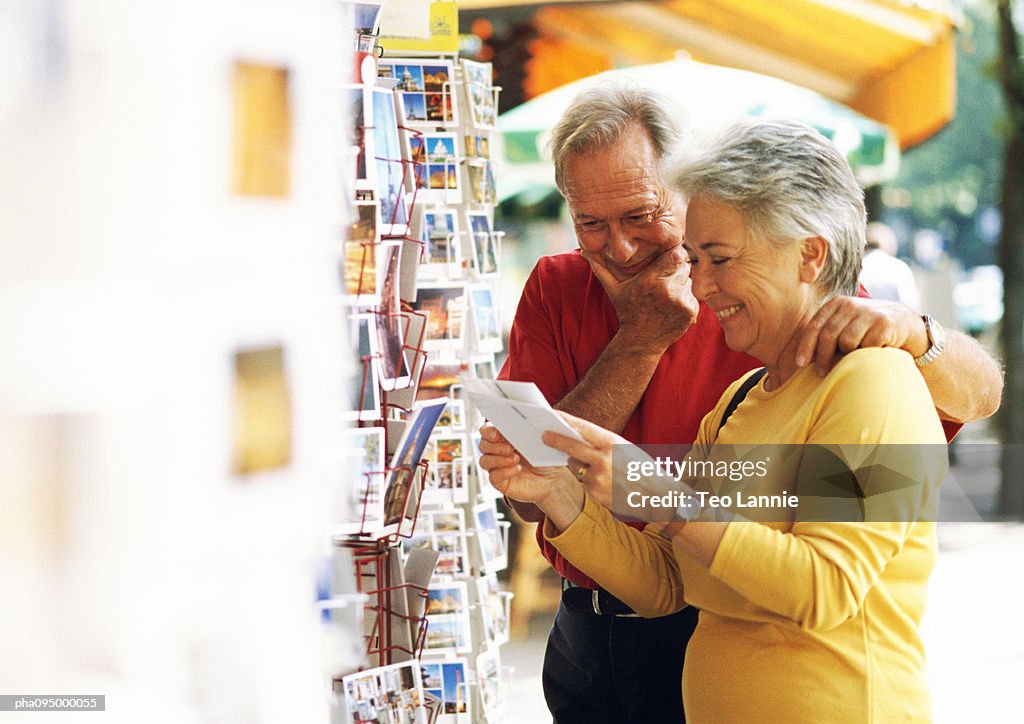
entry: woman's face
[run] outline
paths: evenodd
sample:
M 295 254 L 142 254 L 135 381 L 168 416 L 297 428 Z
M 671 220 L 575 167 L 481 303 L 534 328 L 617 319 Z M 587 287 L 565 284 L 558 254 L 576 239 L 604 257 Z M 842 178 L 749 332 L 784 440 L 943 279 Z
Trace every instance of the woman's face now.
M 690 201 L 687 209 L 685 246 L 690 258 L 694 295 L 715 313 L 724 331 L 726 342 L 731 349 L 747 353 L 769 365 L 775 363 L 809 311 L 813 311 L 817 294 L 812 280 L 818 275 L 808 276 L 808 263 L 802 243 L 778 245 L 750 235 L 738 209 L 699 197 Z

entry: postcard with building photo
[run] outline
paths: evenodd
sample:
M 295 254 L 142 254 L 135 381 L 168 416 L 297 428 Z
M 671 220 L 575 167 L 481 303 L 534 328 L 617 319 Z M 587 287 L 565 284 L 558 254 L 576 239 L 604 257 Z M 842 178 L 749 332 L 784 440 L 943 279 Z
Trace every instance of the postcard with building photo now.
M 480 159 L 471 159 L 464 166 L 467 178 L 467 186 L 469 190 L 469 199 L 473 202 L 479 204 L 493 204 L 497 201 L 495 177 L 492 162 Z
M 464 400 L 451 398 L 446 406 L 444 411 L 438 421 L 437 428 L 446 428 L 453 432 L 465 430 L 465 405 Z
M 398 530 L 403 517 L 414 515 L 418 506 L 417 483 L 421 469 L 418 465 L 424 457 L 424 453 L 437 420 L 444 408 L 445 398 L 417 402 L 409 419 L 405 421 L 404 428 L 391 461 L 387 487 L 384 502 L 384 520 L 386 533 Z
M 417 397 L 422 372 L 426 365 L 427 353 L 423 347 L 423 343 L 426 319 L 426 315 L 418 312 L 403 311 L 402 315 L 405 358 L 410 370 L 410 382 L 406 387 L 397 389 L 389 392 L 387 401 L 389 408 L 397 410 L 411 410 Z
M 475 584 L 477 588 L 478 600 L 482 615 L 485 635 L 490 643 L 499 645 L 508 642 L 509 638 L 510 602 L 513 594 L 501 590 L 497 577 L 494 573 L 488 573 L 476 579 Z
M 439 576 L 465 576 L 470 574 L 469 560 L 465 530 L 456 533 L 437 531 L 433 534 L 433 548 L 439 555 L 437 563 L 436 572 Z
M 473 325 L 473 346 L 476 351 L 483 352 L 499 352 L 502 348 L 502 333 L 497 314 L 497 309 L 492 288 L 487 284 L 474 284 L 469 286 Z
M 366 148 L 373 148 L 373 129 L 367 125 L 366 119 L 372 117 L 371 96 L 369 88 L 361 84 L 346 84 L 342 88 L 345 118 L 349 119 L 346 128 L 346 137 L 343 143 L 344 148 L 353 149 L 352 154 L 355 166 L 348 173 L 346 179 L 354 182 L 354 188 L 373 188 L 372 164 L 368 166 L 366 162 L 367 157 Z
M 413 548 L 428 548 L 436 551 L 439 555 L 434 572 L 439 576 L 465 576 L 470 572 L 464 514 L 463 510 L 459 508 L 448 510 L 434 510 L 427 508 L 421 508 L 415 534 L 412 538 L 403 541 L 403 551 L 407 554 Z
M 490 159 L 490 141 L 488 132 L 480 134 L 471 134 L 465 135 L 466 157 L 469 158 Z
M 423 206 L 410 201 L 410 226 L 408 235 L 401 239 L 402 248 L 400 258 L 400 273 L 399 296 L 401 301 L 412 304 L 415 300 L 420 261 L 423 254 L 425 245 L 421 241 L 424 230 Z
M 378 363 L 380 382 L 383 389 L 389 391 L 406 387 L 410 384 L 411 379 L 404 348 L 404 329 L 407 325 L 405 316 L 401 310 L 399 295 L 400 273 L 399 267 L 402 244 L 396 240 L 381 244 L 380 251 L 382 262 L 381 302 L 375 317 L 379 353 L 376 359 Z
M 427 188 L 426 170 L 426 154 L 423 133 L 409 136 L 410 160 L 414 166 L 415 174 L 415 186 L 417 190 L 422 190 Z
M 502 670 L 500 656 L 500 649 L 493 647 L 485 650 L 479 654 L 476 660 L 476 668 L 477 682 L 480 689 L 481 701 L 484 711 L 484 715 L 488 724 L 498 724 L 505 719 L 507 707 L 502 677 Z
M 453 63 L 449 61 L 388 58 L 378 63 L 378 76 L 396 79 L 396 88 L 405 109 L 406 122 L 412 126 L 457 126 L 459 122 L 453 79 Z
M 351 333 L 354 345 L 358 352 L 358 357 L 354 374 L 351 379 L 350 398 L 344 401 L 342 408 L 342 419 L 370 421 L 382 418 L 376 359 L 377 353 L 377 335 L 372 314 L 357 314 L 350 317 Z
M 483 563 L 483 569 L 487 572 L 496 572 L 504 569 L 507 565 L 507 553 L 504 532 L 498 520 L 495 502 L 493 500 L 473 506 L 474 523 L 476 527 L 476 536 Z
M 357 201 L 351 206 L 352 222 L 347 228 L 343 246 L 343 258 L 341 262 L 340 274 L 344 301 L 351 306 L 377 306 L 380 302 L 380 293 L 378 287 L 378 280 L 380 261 L 378 254 L 380 221 L 379 216 L 379 204 L 375 201 Z
M 493 352 L 488 354 L 480 354 L 472 356 L 470 360 L 470 367 L 474 376 L 478 379 L 494 380 L 496 377 L 496 369 L 494 356 Z
M 467 101 L 470 108 L 473 125 L 479 128 L 491 128 L 495 126 L 497 116 L 495 95 L 492 80 L 492 65 L 462 58 L 463 72 L 467 95 Z
M 471 712 L 471 698 L 468 686 L 466 659 L 460 659 L 441 661 L 425 661 L 420 664 L 424 691 L 434 696 L 440 696 L 442 701 L 441 713 L 438 719 L 439 724 L 468 724 L 472 721 Z
M 462 613 L 468 610 L 469 602 L 466 583 L 459 581 L 429 585 L 427 593 L 427 604 L 426 613 L 428 617 L 438 615 L 452 615 Z
M 374 166 L 376 171 L 375 188 L 381 207 L 381 234 L 399 236 L 408 233 L 409 220 L 405 194 L 407 181 L 407 165 L 408 152 L 403 153 L 398 124 L 394 92 L 374 86 L 372 93 Z
M 336 482 L 335 509 L 332 522 L 332 534 L 339 535 L 373 531 L 383 526 L 383 486 L 385 478 L 384 429 L 379 427 L 345 429 L 342 444 L 350 463 L 345 469 L 347 474 Z
M 381 11 L 383 2 L 355 2 L 350 4 L 353 11 L 353 28 L 355 33 L 359 35 L 374 36 L 378 35 Z
M 459 204 L 462 200 L 462 185 L 459 173 L 459 158 L 456 148 L 456 134 L 424 132 L 411 140 L 411 151 L 417 179 L 417 200 L 428 203 L 447 204 Z
M 485 212 L 476 212 L 470 211 L 466 214 L 473 257 L 473 265 L 478 276 L 492 276 L 498 272 L 497 254 L 489 215 Z
M 466 583 L 455 582 L 432 584 L 428 587 L 426 616 L 428 621 L 425 648 L 435 654 L 442 651 L 461 652 L 468 651 L 471 647 L 469 602 Z
M 424 334 L 424 348 L 430 350 L 444 349 L 454 351 L 461 350 L 464 346 L 464 329 L 466 325 L 467 303 L 466 284 L 435 282 L 423 285 L 419 288 L 414 309 L 427 314 L 426 330 Z
M 432 439 L 432 459 L 428 469 L 423 498 L 426 504 L 468 503 L 468 465 L 469 461 L 466 435 L 462 434 L 436 434 Z
M 424 279 L 450 278 L 461 273 L 462 253 L 458 238 L 459 231 L 458 214 L 442 207 L 428 207 L 424 212 L 424 219 L 422 235 L 424 250 L 419 271 L 420 277 Z
M 426 711 L 422 706 L 423 698 L 422 676 L 419 661 L 408 661 L 366 670 L 341 678 L 347 715 L 345 720 L 365 724 L 392 724 L 397 721 L 406 724 L 427 724 Z

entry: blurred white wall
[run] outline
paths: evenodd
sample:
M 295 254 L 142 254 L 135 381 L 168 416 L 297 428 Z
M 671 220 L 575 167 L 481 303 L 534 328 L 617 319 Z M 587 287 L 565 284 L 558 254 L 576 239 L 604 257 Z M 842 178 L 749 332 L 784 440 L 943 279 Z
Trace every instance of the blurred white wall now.
M 336 154 L 343 125 L 338 84 L 349 76 L 351 34 L 335 0 L 0 0 L 0 601 L 0 676 L 5 694 L 107 694 L 107 721 L 324 722 L 328 717 L 314 579 L 320 557 L 327 487 L 338 480 L 329 455 L 351 365 L 334 275 L 344 195 Z M 234 64 L 237 59 L 288 68 L 292 139 L 290 197 L 279 199 L 234 196 L 231 190 Z M 292 456 L 288 467 L 242 479 L 231 474 L 234 353 L 240 347 L 282 344 L 292 403 Z

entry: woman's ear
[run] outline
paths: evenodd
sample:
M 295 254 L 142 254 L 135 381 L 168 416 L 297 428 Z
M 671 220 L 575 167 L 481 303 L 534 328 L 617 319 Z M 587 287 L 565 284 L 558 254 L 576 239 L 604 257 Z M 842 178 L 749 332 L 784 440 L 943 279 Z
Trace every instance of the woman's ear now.
M 819 236 L 805 238 L 801 243 L 800 281 L 807 283 L 814 283 L 820 275 L 824 267 L 828 254 L 828 242 Z

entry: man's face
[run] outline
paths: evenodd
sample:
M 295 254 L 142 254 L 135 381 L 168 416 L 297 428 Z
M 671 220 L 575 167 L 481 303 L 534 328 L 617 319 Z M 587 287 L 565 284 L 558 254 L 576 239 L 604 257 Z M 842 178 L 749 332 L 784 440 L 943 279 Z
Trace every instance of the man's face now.
M 683 238 L 685 209 L 675 194 L 661 183 L 658 175 L 655 149 L 646 132 L 633 124 L 615 142 L 599 149 L 569 156 L 564 167 L 564 181 L 566 196 L 581 249 L 590 263 L 603 265 L 618 281 L 624 281 L 638 274 L 664 252 L 681 244 Z

